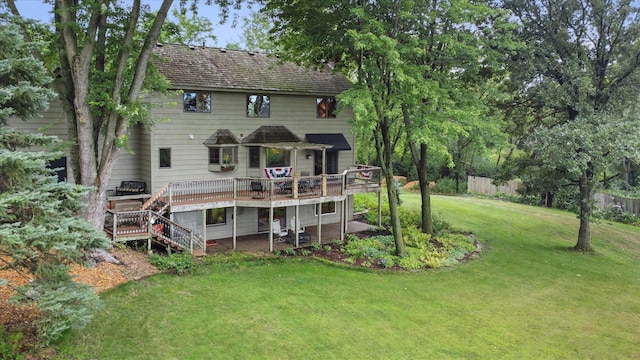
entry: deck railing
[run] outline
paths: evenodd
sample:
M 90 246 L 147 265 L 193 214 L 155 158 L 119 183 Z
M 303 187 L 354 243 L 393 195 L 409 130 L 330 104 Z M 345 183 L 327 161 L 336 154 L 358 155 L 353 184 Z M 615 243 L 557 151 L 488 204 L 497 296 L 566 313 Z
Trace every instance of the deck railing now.
M 155 212 L 148 210 L 117 212 L 110 210 L 106 211 L 104 230 L 112 239 L 115 242 L 121 239 L 129 239 L 154 237 L 161 241 L 169 243 L 174 246 L 192 252 L 195 250 L 200 250 L 205 251 L 206 245 L 202 237 L 190 230 L 177 224 Z
M 229 178 L 175 182 L 170 183 L 153 196 L 141 208 L 159 211 L 167 205 L 172 205 L 242 199 L 255 199 L 276 200 L 328 196 L 336 196 L 345 195 L 348 191 L 375 187 L 380 185 L 380 168 L 363 165 L 359 165 L 340 174 L 277 178 Z

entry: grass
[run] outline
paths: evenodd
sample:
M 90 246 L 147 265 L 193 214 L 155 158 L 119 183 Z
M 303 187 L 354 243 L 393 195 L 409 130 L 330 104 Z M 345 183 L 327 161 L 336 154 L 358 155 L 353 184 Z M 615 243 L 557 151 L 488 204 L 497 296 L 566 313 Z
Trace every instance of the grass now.
M 592 240 L 596 253 L 588 254 L 567 250 L 576 243 L 578 221 L 574 214 L 492 200 L 434 196 L 432 201 L 435 212 L 459 228 L 472 230 L 484 245 L 482 257 L 466 264 L 447 269 L 408 273 L 357 271 L 310 261 L 284 260 L 233 260 L 201 267 L 195 275 L 182 277 L 161 275 L 121 286 L 103 295 L 106 305 L 87 329 L 67 337 L 59 346 L 59 357 L 66 359 L 371 359 L 469 359 L 478 358 L 559 359 L 594 358 L 621 359 L 640 358 L 640 265 L 640 228 L 608 223 L 593 224 Z M 417 195 L 405 194 L 403 206 L 418 206 Z

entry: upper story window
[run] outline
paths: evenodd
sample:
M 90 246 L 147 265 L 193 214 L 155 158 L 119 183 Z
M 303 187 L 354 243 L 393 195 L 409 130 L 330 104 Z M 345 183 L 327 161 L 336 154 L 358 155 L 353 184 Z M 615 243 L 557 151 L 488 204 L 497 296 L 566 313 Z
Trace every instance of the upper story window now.
M 333 97 L 317 97 L 316 101 L 317 105 L 317 118 L 335 118 L 337 109 L 337 100 Z
M 194 112 L 211 113 L 211 95 L 209 92 L 205 92 L 185 91 L 183 94 L 183 112 Z
M 247 117 L 270 117 L 270 99 L 269 95 L 255 94 L 247 95 Z

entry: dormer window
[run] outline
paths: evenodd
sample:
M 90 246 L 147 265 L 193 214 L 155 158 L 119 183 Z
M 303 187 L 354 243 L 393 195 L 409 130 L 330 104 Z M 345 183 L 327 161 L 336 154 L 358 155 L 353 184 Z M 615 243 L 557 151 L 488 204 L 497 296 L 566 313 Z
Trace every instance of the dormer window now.
M 269 95 L 257 94 L 251 94 L 247 96 L 247 117 L 270 117 L 270 99 Z

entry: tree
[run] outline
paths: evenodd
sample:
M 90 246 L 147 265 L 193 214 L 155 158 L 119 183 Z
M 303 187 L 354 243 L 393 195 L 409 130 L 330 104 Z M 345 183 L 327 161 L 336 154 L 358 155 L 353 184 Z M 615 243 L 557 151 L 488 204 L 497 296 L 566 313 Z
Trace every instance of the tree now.
M 104 221 L 107 189 L 113 168 L 120 149 L 126 147 L 130 127 L 139 122 L 151 124 L 153 120 L 149 118 L 149 103 L 140 99 L 143 90 L 161 90 L 164 84 L 157 78 L 147 77 L 148 66 L 152 51 L 158 40 L 165 20 L 173 1 L 165 0 L 161 2 L 151 26 L 145 34 L 138 34 L 144 19 L 142 15 L 146 9 L 141 0 L 134 0 L 131 6 L 124 7 L 118 2 L 110 0 L 93 0 L 80 2 L 69 0 L 58 0 L 53 3 L 56 43 L 51 45 L 59 55 L 56 80 L 53 84 L 61 102 L 69 127 L 69 138 L 75 140 L 70 152 L 70 160 L 75 182 L 92 188 L 83 201 L 87 204 L 82 215 L 97 229 L 102 229 Z M 238 8 L 242 0 L 215 0 L 222 8 L 220 16 L 225 20 L 231 6 Z M 15 15 L 19 15 L 12 0 L 7 0 Z
M 35 280 L 17 289 L 18 293 L 11 300 L 26 303 L 37 302 L 41 315 L 38 321 L 39 334 L 45 344 L 55 339 L 66 329 L 86 325 L 99 302 L 93 288 L 73 282 L 68 274 L 68 263 L 81 262 L 84 251 L 89 248 L 102 248 L 108 246 L 108 241 L 102 232 L 97 231 L 78 215 L 82 208 L 80 199 L 89 190 L 81 186 L 58 182 L 53 170 L 47 168 L 46 163 L 63 155 L 60 139 L 39 134 L 25 134 L 6 129 L 7 118 L 13 116 L 28 119 L 47 109 L 54 94 L 47 86 L 51 79 L 42 63 L 32 56 L 32 52 L 41 49 L 42 44 L 24 41 L 19 26 L 0 16 L 0 108 L 0 256 L 0 269 L 10 268 L 26 277 L 29 272 Z M 27 151 L 31 148 L 45 151 Z
M 268 17 L 263 12 L 252 11 L 249 15 L 243 18 L 242 32 L 239 43 L 227 43 L 226 48 L 239 49 L 243 48 L 250 51 L 262 51 L 272 53 L 276 53 L 276 46 L 269 36 L 269 32 L 272 26 L 272 25 Z
M 574 126 L 583 125 L 587 122 L 603 125 L 602 121 L 587 120 L 603 115 L 603 120 L 616 118 L 622 111 L 636 95 L 638 90 L 637 82 L 631 81 L 637 76 L 640 65 L 640 11 L 631 0 L 581 1 L 577 0 L 567 1 L 505 0 L 502 6 L 512 11 L 522 26 L 517 35 L 526 45 L 509 63 L 511 86 L 516 93 L 507 105 L 516 116 L 511 116 L 515 136 L 523 140 L 521 145 L 528 147 L 528 133 L 539 127 L 552 128 L 566 123 Z M 593 190 L 592 178 L 597 177 L 598 164 L 594 162 L 582 162 L 581 179 L 578 183 L 581 225 L 576 249 L 587 250 L 591 249 L 588 222 L 590 213 L 586 205 Z M 556 174 L 570 174 L 559 168 Z M 541 149 L 536 143 L 535 148 Z
M 543 170 L 553 171 L 557 174 L 562 173 L 561 178 L 566 183 L 577 185 L 579 189 L 579 213 L 580 225 L 576 249 L 587 251 L 591 249 L 590 240 L 590 224 L 594 190 L 598 183 L 598 175 L 611 162 L 625 157 L 633 159 L 637 162 L 640 154 L 640 122 L 637 115 L 637 109 L 629 109 L 623 114 L 613 114 L 601 112 L 593 115 L 580 115 L 575 119 L 550 128 L 544 127 L 537 128 L 532 137 L 533 148 Z
M 482 90 L 480 85 L 493 75 L 499 56 L 508 45 L 500 43 L 500 37 L 508 37 L 505 31 L 509 26 L 506 13 L 490 8 L 487 4 L 452 1 L 379 1 L 289 2 L 267 1 L 267 10 L 274 18 L 274 33 L 293 60 L 313 64 L 329 61 L 346 74 L 354 77 L 356 84 L 340 98 L 342 102 L 353 107 L 355 116 L 354 128 L 366 138 L 370 133 L 378 150 L 378 161 L 387 182 L 393 182 L 392 155 L 402 137 L 406 136 L 412 159 L 417 169 L 422 197 L 422 227 L 425 232 L 432 233 L 432 226 L 429 190 L 426 170 L 428 157 L 434 154 L 449 156 L 446 145 L 450 136 L 465 134 L 485 119 L 486 107 L 480 97 Z M 392 225 L 397 244 L 400 233 L 393 224 L 396 203 L 390 202 Z M 395 198 L 394 187 L 387 187 L 389 198 Z
M 345 74 L 354 76 L 355 84 L 338 98 L 341 103 L 352 106 L 354 113 L 353 129 L 357 132 L 369 133 L 376 145 L 377 161 L 387 185 L 392 231 L 396 245 L 396 254 L 403 257 L 406 252 L 401 230 L 398 211 L 397 190 L 394 184 L 392 159 L 395 145 L 398 143 L 402 117 L 399 83 L 413 80 L 404 76 L 400 55 L 401 51 L 417 51 L 403 45 L 397 40 L 401 24 L 410 13 L 410 2 L 389 0 L 374 2 L 355 2 L 347 0 L 321 1 L 296 1 L 272 0 L 266 2 L 266 10 L 275 23 L 272 33 L 278 40 L 278 45 L 288 50 L 280 55 L 293 61 L 315 67 L 322 66 L 327 62 Z
M 166 20 L 162 28 L 159 40 L 162 43 L 180 44 L 189 45 L 198 45 L 203 44 L 210 40 L 216 42 L 216 37 L 213 33 L 214 31 L 212 23 L 208 18 L 199 16 L 194 12 L 190 18 L 186 9 L 180 10 L 174 8 L 171 13 L 177 22 Z M 145 21 L 144 25 L 145 29 L 150 29 L 156 16 L 156 13 L 146 13 L 144 17 Z
M 433 233 L 428 180 L 426 171 L 429 158 L 434 155 L 449 158 L 448 165 L 460 170 L 462 157 L 460 147 L 483 143 L 484 137 L 470 137 L 483 131 L 487 135 L 496 132 L 496 121 L 485 101 L 487 94 L 494 91 L 490 87 L 494 84 L 491 80 L 500 76 L 501 59 L 515 48 L 510 38 L 510 32 L 514 26 L 510 23 L 506 12 L 491 7 L 484 2 L 448 1 L 414 1 L 413 18 L 401 23 L 400 41 L 425 51 L 416 54 L 403 52 L 404 71 L 414 78 L 414 82 L 405 82 L 403 102 L 403 119 L 413 162 L 417 169 L 422 201 L 422 230 L 426 233 Z M 448 143 L 457 144 L 453 150 L 449 149 Z M 456 181 L 459 181 L 460 172 L 456 170 Z

